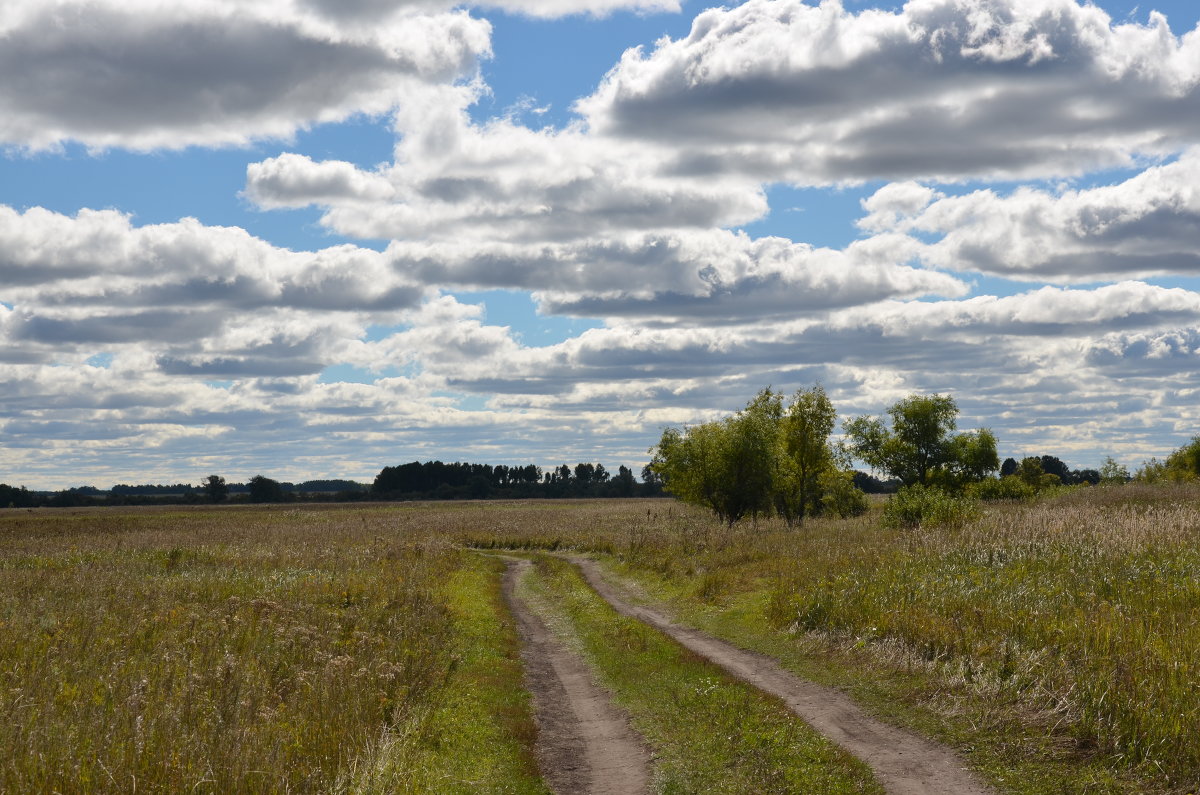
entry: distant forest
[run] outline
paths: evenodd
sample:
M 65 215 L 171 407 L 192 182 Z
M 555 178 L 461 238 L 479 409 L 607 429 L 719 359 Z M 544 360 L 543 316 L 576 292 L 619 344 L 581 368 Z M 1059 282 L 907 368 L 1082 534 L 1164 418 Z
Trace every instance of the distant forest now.
M 654 497 L 663 495 L 661 483 L 656 474 L 643 467 L 639 482 L 631 469 L 622 465 L 613 474 L 601 463 L 580 463 L 572 467 L 565 464 L 547 471 L 535 465 L 515 466 L 433 461 L 415 462 L 382 468 L 371 485 L 348 480 L 313 480 L 295 484 L 257 475 L 243 483 L 228 483 L 221 475 L 208 475 L 200 484 L 142 485 L 118 484 L 106 491 L 93 486 L 74 487 L 55 492 L 33 491 L 0 483 L 0 508 L 64 507 L 175 504 L 307 502 L 553 498 Z
M 619 466 L 613 474 L 601 463 L 579 463 L 572 467 L 565 464 L 547 471 L 533 464 L 521 466 L 415 461 L 382 469 L 371 484 L 341 479 L 310 480 L 300 483 L 281 482 L 258 474 L 244 483 L 228 483 L 220 475 L 210 475 L 198 484 L 117 484 L 106 491 L 93 486 L 82 486 L 56 491 L 34 491 L 0 483 L 0 508 L 69 507 L 176 504 L 314 502 L 562 498 L 663 497 L 662 479 L 647 467 L 642 468 L 639 481 L 629 467 Z M 1092 470 L 1071 470 L 1057 457 L 1046 455 L 1038 458 L 1045 472 L 1057 474 L 1063 483 L 1098 482 L 1101 476 Z M 894 493 L 900 481 L 882 480 L 862 471 L 853 471 L 853 485 L 867 493 Z M 1016 460 L 1006 459 L 1001 474 L 1010 474 L 1018 468 Z

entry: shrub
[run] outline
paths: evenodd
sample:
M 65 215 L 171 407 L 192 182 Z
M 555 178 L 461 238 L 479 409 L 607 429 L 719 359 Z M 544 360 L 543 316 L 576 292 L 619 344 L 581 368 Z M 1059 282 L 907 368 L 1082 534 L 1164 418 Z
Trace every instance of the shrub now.
M 883 521 L 886 526 L 903 528 L 932 527 L 962 523 L 976 516 L 978 512 L 978 502 L 968 497 L 955 497 L 937 488 L 916 484 L 900 488 L 889 500 L 885 507 Z
M 867 512 L 869 505 L 866 494 L 854 484 L 854 473 L 829 468 L 819 476 L 819 489 L 822 494 L 821 505 L 823 511 L 844 518 L 859 516 Z
M 1009 475 L 998 479 L 986 479 L 970 485 L 966 491 L 969 496 L 982 500 L 1025 500 L 1032 499 L 1036 493 L 1036 489 L 1015 475 Z

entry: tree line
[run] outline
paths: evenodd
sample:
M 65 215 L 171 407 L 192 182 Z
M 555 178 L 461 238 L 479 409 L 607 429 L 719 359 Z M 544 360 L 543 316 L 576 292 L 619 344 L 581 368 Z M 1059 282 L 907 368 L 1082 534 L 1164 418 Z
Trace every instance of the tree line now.
M 382 468 L 371 487 L 371 496 L 381 499 L 502 499 L 588 497 L 641 497 L 660 496 L 662 491 L 657 475 L 648 468 L 643 467 L 641 483 L 636 479 L 632 469 L 621 464 L 613 474 L 601 463 L 580 462 L 573 467 L 564 464 L 546 471 L 533 464 L 518 466 L 414 461 L 406 464 Z
M 657 475 L 643 467 L 640 483 L 630 468 L 620 465 L 614 475 L 601 463 L 580 463 L 571 468 L 565 464 L 547 471 L 533 464 L 516 466 L 433 461 L 416 462 L 383 468 L 370 485 L 342 479 L 309 480 L 299 484 L 280 481 L 258 474 L 244 482 L 228 482 L 219 474 L 207 475 L 199 484 L 117 484 L 107 491 L 89 485 L 52 492 L 33 491 L 0 483 L 0 507 L 68 507 L 223 503 L 348 502 L 375 500 L 418 500 L 561 498 L 572 497 L 651 497 L 663 495 Z
M 969 515 L 974 499 L 1024 499 L 1061 486 L 1200 480 L 1200 435 L 1162 461 L 1151 459 L 1134 475 L 1109 456 L 1100 469 L 1071 470 L 1059 457 L 1047 455 L 999 460 L 995 435 L 986 428 L 957 433 L 958 408 L 952 396 L 914 394 L 891 405 L 882 416 L 863 415 L 843 422 L 843 440 L 834 445 L 830 440 L 838 415 L 820 385 L 796 392 L 785 406 L 783 395 L 768 388 L 758 393 L 741 411 L 722 419 L 681 428 L 667 428 L 651 451 L 650 469 L 661 477 L 664 490 L 684 501 L 707 508 L 729 525 L 745 517 L 778 516 L 792 526 L 819 514 L 853 515 L 865 511 L 864 489 L 895 492 L 884 513 L 885 521 L 908 525 Z M 883 481 L 848 467 L 857 458 L 888 479 Z
M 710 509 L 721 520 L 731 525 L 744 517 L 778 516 L 794 526 L 808 517 L 830 514 L 846 517 L 864 513 L 868 504 L 860 486 L 866 477 L 848 468 L 851 459 L 859 459 L 897 484 L 901 494 L 929 489 L 953 493 L 985 478 L 1000 466 L 994 434 L 985 429 L 955 434 L 958 410 L 952 397 L 913 395 L 889 407 L 886 417 L 861 416 L 843 423 L 844 441 L 835 445 L 829 440 L 837 424 L 837 413 L 821 385 L 797 391 L 785 406 L 783 395 L 767 388 L 758 393 L 744 409 L 726 418 L 683 428 L 667 428 L 652 453 L 651 469 L 661 476 L 665 490 L 684 501 Z

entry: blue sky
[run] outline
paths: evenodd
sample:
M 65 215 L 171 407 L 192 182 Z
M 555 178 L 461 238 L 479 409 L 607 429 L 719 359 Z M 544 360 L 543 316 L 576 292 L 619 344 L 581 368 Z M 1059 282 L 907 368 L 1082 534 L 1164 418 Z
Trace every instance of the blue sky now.
M 1188 2 L 1078 4 L 1075 0 L 914 0 L 908 3 L 766 1 L 723 7 L 658 0 L 508 0 L 490 6 L 278 0 L 266 4 L 16 1 L 0 22 L 0 395 L 0 481 L 38 488 L 200 480 L 205 475 L 370 479 L 383 465 L 432 458 L 552 465 L 588 460 L 639 467 L 662 428 L 731 412 L 767 383 L 788 391 L 823 382 L 843 416 L 878 411 L 911 392 L 948 391 L 960 402 L 963 427 L 992 427 L 1005 455 L 1055 453 L 1074 466 L 1094 466 L 1110 454 L 1132 466 L 1175 448 L 1199 431 L 1200 201 L 1192 188 L 1200 171 L 1200 8 Z

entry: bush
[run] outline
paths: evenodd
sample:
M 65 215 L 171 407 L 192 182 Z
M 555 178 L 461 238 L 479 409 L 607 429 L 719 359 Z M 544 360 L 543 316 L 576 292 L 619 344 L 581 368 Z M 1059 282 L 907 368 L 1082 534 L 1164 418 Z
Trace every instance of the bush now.
M 821 505 L 823 511 L 844 518 L 859 516 L 867 512 L 869 505 L 867 495 L 854 484 L 854 473 L 830 469 L 822 473 L 819 478 L 819 488 L 822 494 Z
M 1036 493 L 1036 489 L 1015 475 L 1009 475 L 998 479 L 986 479 L 970 485 L 966 491 L 969 496 L 982 500 L 1025 500 L 1032 499 Z
M 978 502 L 968 497 L 955 497 L 938 488 L 916 484 L 900 488 L 889 500 L 884 510 L 883 522 L 886 526 L 904 528 L 932 527 L 962 523 L 976 516 L 978 512 Z

